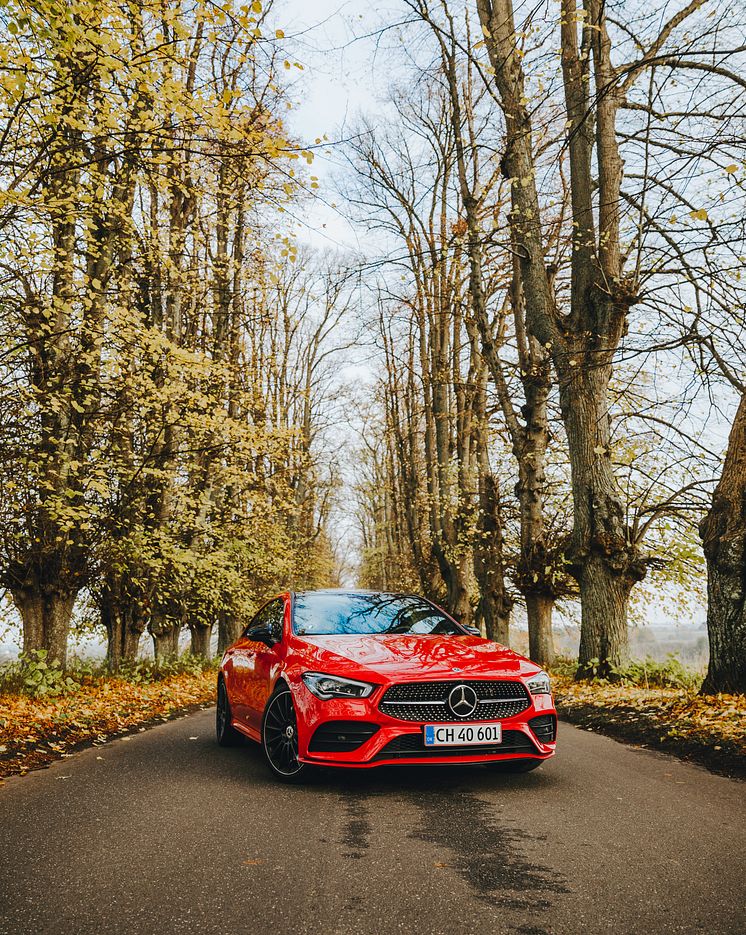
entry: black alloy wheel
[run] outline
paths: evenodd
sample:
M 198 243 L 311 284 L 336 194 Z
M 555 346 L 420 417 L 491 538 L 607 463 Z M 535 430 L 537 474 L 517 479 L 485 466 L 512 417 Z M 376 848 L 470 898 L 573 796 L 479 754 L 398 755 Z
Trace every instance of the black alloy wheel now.
M 284 782 L 298 782 L 305 778 L 308 768 L 298 760 L 297 720 L 291 691 L 283 684 L 272 695 L 265 710 L 262 725 L 262 746 L 269 766 L 276 777 Z
M 235 746 L 240 741 L 242 736 L 231 724 L 231 711 L 226 688 L 222 675 L 218 680 L 217 689 L 216 722 L 216 737 L 219 745 L 225 747 Z

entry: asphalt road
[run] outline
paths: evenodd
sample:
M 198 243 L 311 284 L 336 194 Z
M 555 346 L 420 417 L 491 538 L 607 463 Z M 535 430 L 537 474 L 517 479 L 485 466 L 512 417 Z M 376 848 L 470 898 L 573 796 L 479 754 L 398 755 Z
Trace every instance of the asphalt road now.
M 561 725 L 558 757 L 531 774 L 511 776 L 480 769 L 404 768 L 324 775 L 310 787 L 282 787 L 270 779 L 257 748 L 219 749 L 213 741 L 213 711 L 206 711 L 82 752 L 41 771 L 6 781 L 0 788 L 0 934 L 5 935 L 212 935 L 218 933 L 261 935 L 365 935 L 454 933 L 539 935 L 703 933 L 746 933 L 746 785 L 657 754 L 626 747 L 606 738 Z

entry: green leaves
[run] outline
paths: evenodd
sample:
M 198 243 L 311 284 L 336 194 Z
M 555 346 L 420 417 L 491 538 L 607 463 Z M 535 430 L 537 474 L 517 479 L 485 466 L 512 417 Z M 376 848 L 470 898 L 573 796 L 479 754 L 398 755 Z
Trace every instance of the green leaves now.
M 80 687 L 78 682 L 63 673 L 58 660 L 48 661 L 48 653 L 44 650 L 33 650 L 20 656 L 18 660 L 3 667 L 0 671 L 0 685 L 4 692 L 19 692 L 35 698 L 54 697 L 77 691 Z

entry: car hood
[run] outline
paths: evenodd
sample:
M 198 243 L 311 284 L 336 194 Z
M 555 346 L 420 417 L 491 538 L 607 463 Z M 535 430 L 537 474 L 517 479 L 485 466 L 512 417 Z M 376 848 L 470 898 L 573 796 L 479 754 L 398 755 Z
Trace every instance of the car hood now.
M 326 636 L 305 636 L 299 639 L 305 650 L 306 661 L 310 667 L 335 674 L 380 674 L 388 679 L 455 678 L 453 679 L 527 676 L 540 671 L 540 667 L 504 646 L 493 641 L 474 636 L 455 637 L 431 635 L 330 635 Z

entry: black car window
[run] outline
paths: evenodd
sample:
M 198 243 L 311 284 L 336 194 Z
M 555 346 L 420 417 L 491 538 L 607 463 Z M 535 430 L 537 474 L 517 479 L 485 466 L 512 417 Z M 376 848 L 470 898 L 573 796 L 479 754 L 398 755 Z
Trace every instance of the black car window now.
M 267 623 L 270 627 L 273 639 L 277 642 L 282 641 L 283 632 L 284 610 L 285 602 L 281 599 L 272 602 L 269 606 L 269 611 Z
M 282 631 L 284 612 L 284 600 L 280 598 L 271 601 L 262 607 L 250 623 L 244 632 L 244 636 L 249 639 L 252 639 L 252 632 L 260 628 L 269 627 L 273 637 L 278 643 L 282 638 Z
M 250 622 L 245 628 L 243 632 L 243 637 L 248 638 L 252 630 L 253 630 L 262 625 L 262 619 L 268 605 L 264 605 L 255 615 Z
M 464 630 L 426 599 L 415 596 L 378 593 L 309 592 L 297 594 L 294 601 L 293 632 L 300 635 L 391 634 L 414 635 L 464 635 Z

